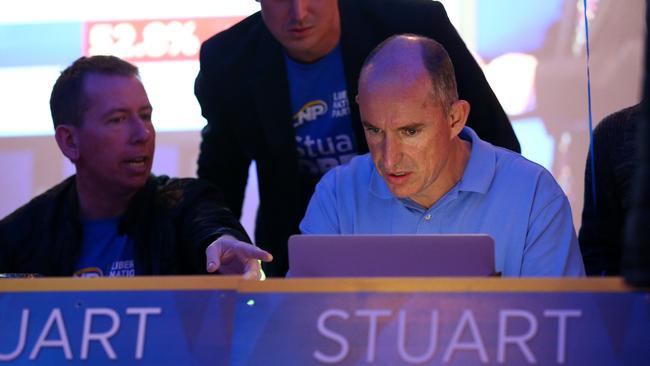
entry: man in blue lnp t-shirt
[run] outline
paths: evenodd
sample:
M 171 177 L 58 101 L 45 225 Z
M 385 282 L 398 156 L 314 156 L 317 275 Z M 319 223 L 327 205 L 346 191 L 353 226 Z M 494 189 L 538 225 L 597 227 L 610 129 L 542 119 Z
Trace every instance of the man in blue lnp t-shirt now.
M 354 158 L 349 163 L 328 172 L 318 184 L 300 227 L 304 234 L 395 233 L 487 233 L 495 239 L 495 267 L 506 276 L 582 276 L 584 271 L 567 199 L 551 175 L 542 167 L 516 154 L 483 141 L 465 124 L 470 108 L 469 103 L 458 98 L 452 64 L 444 48 L 436 41 L 416 35 L 402 35 L 389 38 L 370 54 L 361 71 L 357 100 L 370 153 Z

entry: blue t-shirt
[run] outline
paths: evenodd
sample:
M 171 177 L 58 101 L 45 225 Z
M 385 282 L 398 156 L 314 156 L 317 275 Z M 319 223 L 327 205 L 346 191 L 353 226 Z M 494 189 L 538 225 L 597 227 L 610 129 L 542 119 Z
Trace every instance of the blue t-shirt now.
M 116 218 L 95 220 L 82 220 L 83 237 L 81 254 L 75 266 L 75 277 L 132 277 L 135 275 L 134 254 L 134 243 L 127 235 L 119 235 L 118 228 L 120 217 Z
M 584 276 L 584 268 L 574 228 L 568 200 L 550 173 L 540 166 L 527 160 L 520 155 L 482 141 L 469 127 L 465 127 L 460 137 L 472 143 L 470 157 L 461 180 L 430 208 L 425 208 L 408 199 L 400 199 L 393 195 L 383 179 L 376 170 L 370 154 L 359 156 L 346 165 L 329 171 L 318 184 L 300 226 L 302 234 L 461 234 L 482 233 L 489 234 L 495 241 L 495 268 L 505 276 Z
M 297 62 L 293 60 L 285 54 L 293 115 L 292 119 L 295 133 L 300 169 L 318 179 L 331 168 L 345 163 L 357 154 L 357 146 L 350 116 L 350 109 L 340 47 L 338 45 L 333 51 L 315 63 L 306 64 Z

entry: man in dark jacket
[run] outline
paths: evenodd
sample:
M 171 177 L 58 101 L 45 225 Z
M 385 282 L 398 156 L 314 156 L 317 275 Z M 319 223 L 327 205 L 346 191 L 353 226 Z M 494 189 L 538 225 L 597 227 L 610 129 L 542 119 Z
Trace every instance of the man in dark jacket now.
M 591 276 L 620 276 L 625 228 L 631 211 L 635 203 L 633 187 L 634 177 L 639 165 L 637 152 L 639 128 L 643 120 L 642 107 L 640 103 L 612 113 L 601 121 L 593 131 L 594 170 L 592 170 L 592 156 L 588 154 L 584 177 L 585 183 L 584 204 L 582 214 L 582 223 L 579 233 L 579 242 L 587 274 Z
M 64 71 L 54 85 L 50 102 L 57 144 L 64 155 L 75 164 L 76 175 L 65 180 L 0 221 L 0 272 L 35 273 L 47 276 L 121 276 L 175 274 L 196 274 L 219 271 L 223 273 L 244 273 L 246 277 L 260 277 L 259 260 L 271 260 L 270 254 L 245 242 L 249 240 L 240 224 L 222 204 L 220 193 L 208 183 L 193 179 L 173 179 L 150 175 L 155 145 L 155 133 L 151 119 L 152 108 L 135 66 L 114 56 L 81 57 Z
M 298 227 L 316 183 L 327 170 L 367 151 L 358 109 L 353 99 L 357 92 L 357 79 L 364 59 L 373 48 L 391 35 L 402 33 L 417 33 L 437 40 L 447 49 L 455 66 L 460 96 L 472 105 L 468 123 L 482 139 L 519 152 L 519 145 L 508 119 L 477 64 L 449 20 L 442 5 L 430 0 L 260 0 L 262 10 L 205 42 L 201 51 L 201 68 L 196 81 L 195 92 L 208 123 L 203 132 L 198 172 L 199 177 L 211 181 L 223 190 L 227 204 L 236 214 L 240 215 L 250 161 L 255 160 L 259 182 L 260 204 L 256 225 L 256 242 L 271 252 L 276 259 L 264 269 L 269 276 L 284 276 L 287 270 L 287 238 L 298 231 Z

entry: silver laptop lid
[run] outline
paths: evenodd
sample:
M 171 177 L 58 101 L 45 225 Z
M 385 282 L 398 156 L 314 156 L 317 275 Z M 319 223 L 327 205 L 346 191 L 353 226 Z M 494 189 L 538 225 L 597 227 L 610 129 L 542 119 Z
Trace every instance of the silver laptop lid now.
M 488 276 L 494 274 L 494 240 L 487 234 L 447 234 L 425 235 L 417 235 L 294 235 L 289 238 L 288 246 L 289 256 L 289 277 L 391 277 L 414 276 Z

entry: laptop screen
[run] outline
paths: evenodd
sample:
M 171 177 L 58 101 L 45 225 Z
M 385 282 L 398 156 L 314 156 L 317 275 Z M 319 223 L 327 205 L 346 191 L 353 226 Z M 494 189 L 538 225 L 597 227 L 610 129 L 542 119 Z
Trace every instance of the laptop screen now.
M 489 235 L 479 234 L 447 234 L 425 235 L 294 235 L 289 238 L 288 246 L 289 256 L 289 272 L 286 277 L 383 277 L 438 276 L 489 276 L 495 273 L 494 254 L 494 241 Z

